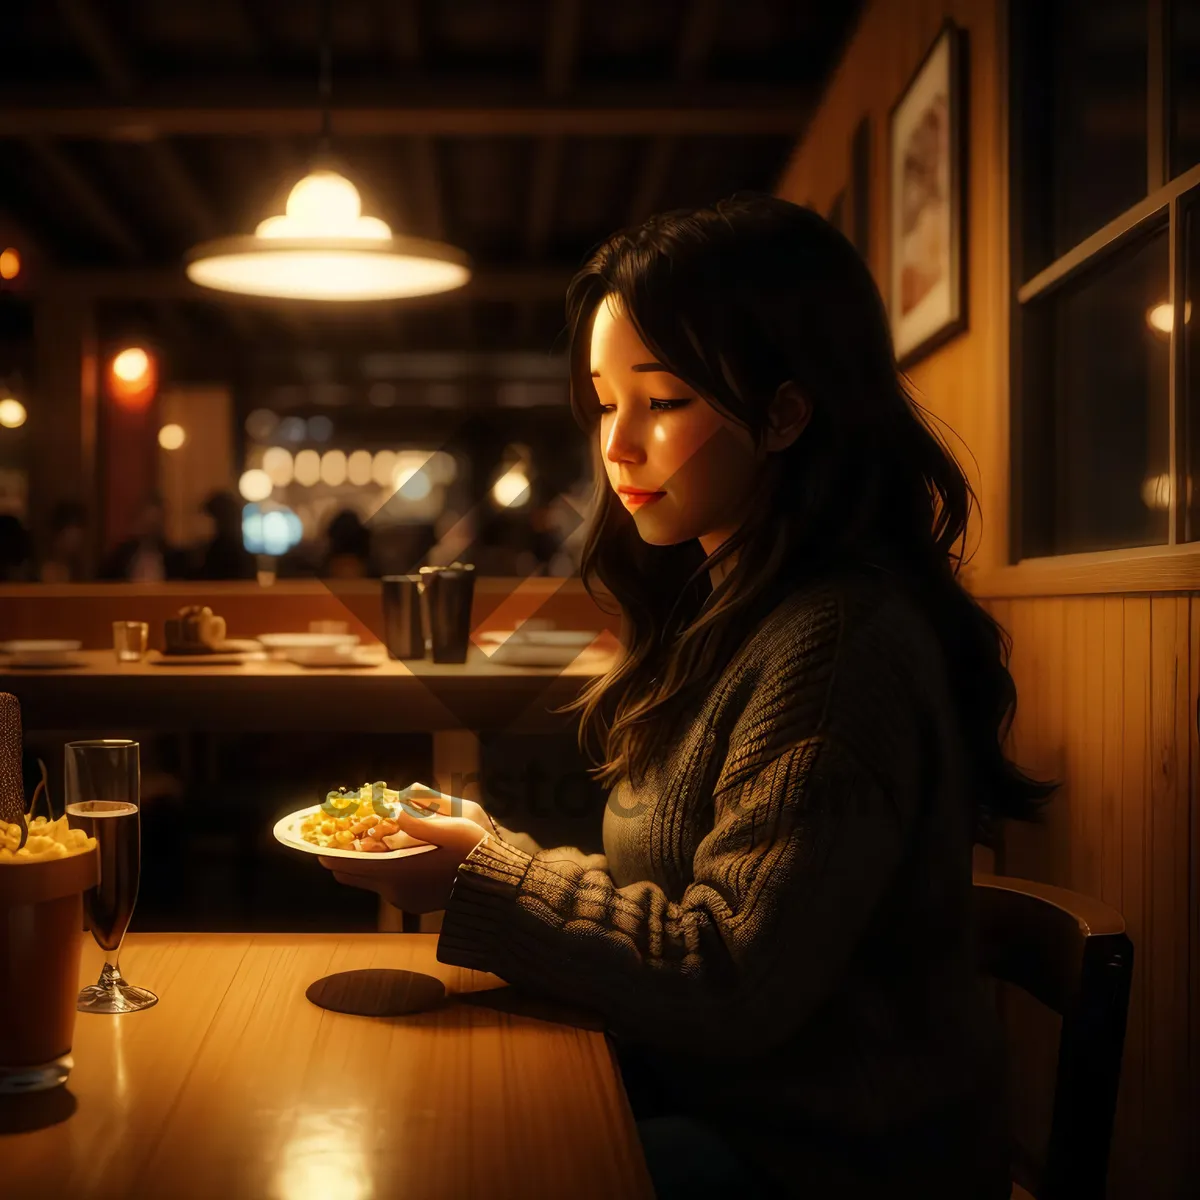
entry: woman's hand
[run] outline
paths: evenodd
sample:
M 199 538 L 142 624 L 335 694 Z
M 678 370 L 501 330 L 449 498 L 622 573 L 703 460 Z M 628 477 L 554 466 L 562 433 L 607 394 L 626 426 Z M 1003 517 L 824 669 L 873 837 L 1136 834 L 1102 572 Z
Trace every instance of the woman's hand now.
M 420 796 L 406 801 L 410 806 L 435 811 L 447 817 L 460 817 L 473 822 L 487 832 L 499 835 L 496 824 L 483 807 L 476 802 L 464 798 L 440 796 Z
M 444 909 L 447 905 L 456 874 L 462 863 L 487 834 L 486 827 L 466 817 L 450 817 L 431 812 L 415 816 L 416 802 L 410 801 L 399 805 L 394 819 L 401 831 L 436 846 L 435 850 L 382 861 L 369 854 L 353 859 L 319 857 L 320 864 L 331 870 L 337 882 L 374 891 L 394 906 L 406 912 L 423 913 Z

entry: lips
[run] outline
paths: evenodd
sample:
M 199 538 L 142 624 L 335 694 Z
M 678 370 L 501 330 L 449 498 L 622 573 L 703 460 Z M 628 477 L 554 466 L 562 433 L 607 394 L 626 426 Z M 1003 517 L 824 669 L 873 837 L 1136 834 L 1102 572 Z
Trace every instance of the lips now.
M 626 489 L 619 489 L 619 493 L 627 505 L 637 507 L 650 503 L 662 497 L 666 492 L 633 491 Z

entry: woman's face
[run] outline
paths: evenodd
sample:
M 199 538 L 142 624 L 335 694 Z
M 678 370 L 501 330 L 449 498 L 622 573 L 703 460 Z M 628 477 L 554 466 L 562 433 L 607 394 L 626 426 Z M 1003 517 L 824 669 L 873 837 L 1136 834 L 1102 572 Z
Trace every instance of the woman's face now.
M 599 426 L 600 447 L 610 485 L 630 512 L 645 543 L 669 546 L 697 538 L 709 555 L 740 526 L 751 486 L 766 457 L 765 450 L 756 455 L 751 433 L 722 415 L 654 359 L 614 296 L 597 306 L 591 337 L 591 372 L 601 411 Z M 652 499 L 642 500 L 620 493 L 624 486 L 658 493 Z

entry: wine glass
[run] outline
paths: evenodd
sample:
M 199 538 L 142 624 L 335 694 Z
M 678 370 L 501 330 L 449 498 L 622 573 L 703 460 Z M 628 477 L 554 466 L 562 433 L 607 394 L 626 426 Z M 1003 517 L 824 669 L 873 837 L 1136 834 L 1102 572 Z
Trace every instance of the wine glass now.
M 65 748 L 66 812 L 72 823 L 96 838 L 100 863 L 100 884 L 84 893 L 84 911 L 94 939 L 107 956 L 98 983 L 84 988 L 78 996 L 77 1011 L 110 1014 L 137 1011 L 155 1005 L 159 998 L 149 990 L 129 985 L 119 972 L 118 953 L 136 902 L 140 872 L 140 778 L 139 743 L 124 738 L 69 742 Z

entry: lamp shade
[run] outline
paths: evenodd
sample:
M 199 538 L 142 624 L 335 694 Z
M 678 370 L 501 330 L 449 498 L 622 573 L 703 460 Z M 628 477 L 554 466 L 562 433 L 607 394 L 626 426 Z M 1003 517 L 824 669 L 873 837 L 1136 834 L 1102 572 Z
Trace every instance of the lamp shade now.
M 268 297 L 337 301 L 358 301 L 408 297 L 453 290 L 470 279 L 469 257 L 452 246 L 420 238 L 394 237 L 386 222 L 362 215 L 359 193 L 350 180 L 331 170 L 316 170 L 299 181 L 290 191 L 284 215 L 270 217 L 260 223 L 254 235 L 220 239 L 197 246 L 187 256 L 186 274 L 196 284 L 217 290 Z

